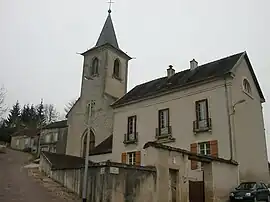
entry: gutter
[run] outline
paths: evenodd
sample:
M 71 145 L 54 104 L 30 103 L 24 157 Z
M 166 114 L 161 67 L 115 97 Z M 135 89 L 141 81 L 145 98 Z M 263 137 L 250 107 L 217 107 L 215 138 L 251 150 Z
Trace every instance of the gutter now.
M 226 105 L 228 120 L 229 134 L 229 138 L 230 154 L 230 160 L 234 160 L 233 150 L 232 133 L 231 121 L 230 114 L 230 103 L 228 93 L 228 88 L 226 80 L 226 77 L 224 77 L 225 94 L 226 101 Z

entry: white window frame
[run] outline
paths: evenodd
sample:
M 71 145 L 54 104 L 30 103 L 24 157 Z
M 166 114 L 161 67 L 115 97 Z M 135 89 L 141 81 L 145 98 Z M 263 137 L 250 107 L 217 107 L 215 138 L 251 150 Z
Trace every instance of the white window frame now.
M 200 142 L 202 143 L 198 143 L 198 147 L 199 151 L 198 153 L 202 155 L 207 155 L 205 156 L 211 155 L 211 147 L 210 142 Z M 202 145 L 203 149 L 201 147 Z
M 131 165 L 135 165 L 136 163 L 136 152 L 127 152 L 127 162 L 126 163 Z
M 135 134 L 136 130 L 136 116 L 132 116 L 128 117 L 128 129 L 127 134 L 129 138 L 131 136 L 129 135 Z
M 163 109 L 159 110 L 158 114 L 159 124 L 159 131 L 160 135 L 167 134 L 169 133 L 169 123 L 170 125 L 169 120 L 170 120 L 169 117 L 169 108 L 165 108 L 167 109 Z

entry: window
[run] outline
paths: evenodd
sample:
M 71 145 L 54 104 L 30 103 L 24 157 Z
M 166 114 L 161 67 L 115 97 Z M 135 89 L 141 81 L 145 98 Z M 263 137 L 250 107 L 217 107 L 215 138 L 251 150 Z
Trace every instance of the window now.
M 136 152 L 131 152 L 127 153 L 127 164 L 135 165 L 136 163 Z
M 48 134 L 46 135 L 45 136 L 45 142 L 48 143 L 51 141 L 51 136 L 52 135 Z
M 125 134 L 124 142 L 125 144 L 130 143 L 135 143 L 137 140 L 136 124 L 137 120 L 136 116 L 130 116 L 132 117 L 128 117 L 127 126 L 127 134 Z
M 205 100 L 196 101 L 195 106 L 196 104 L 196 119 L 194 127 L 196 127 L 193 129 L 200 129 L 209 128 L 210 126 L 209 114 L 208 109 L 208 103 L 207 99 L 203 99 Z
M 161 133 L 167 129 L 168 129 L 169 125 L 169 109 L 162 109 L 164 110 L 159 110 L 159 128 Z
M 114 61 L 113 76 L 119 79 L 120 77 L 120 63 L 119 59 L 117 59 Z
M 54 133 L 53 133 L 52 137 L 53 135 L 53 142 L 57 142 L 58 140 L 58 133 L 56 132 Z
M 243 85 L 244 91 L 251 95 L 252 93 L 250 84 L 247 79 L 244 79 L 243 81 Z
M 99 62 L 98 58 L 94 58 L 93 62 L 92 63 L 91 71 L 91 75 L 94 76 L 98 74 L 98 70 Z
M 128 117 L 128 129 L 127 133 L 130 134 L 134 134 L 136 131 L 136 116 L 130 116 L 132 117 Z
M 202 142 L 204 143 L 199 143 L 199 154 L 204 155 L 211 155 L 211 153 L 210 142 Z

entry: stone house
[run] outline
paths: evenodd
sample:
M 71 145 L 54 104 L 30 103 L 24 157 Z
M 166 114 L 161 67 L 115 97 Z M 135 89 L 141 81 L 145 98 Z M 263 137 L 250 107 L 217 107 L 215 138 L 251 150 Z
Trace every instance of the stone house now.
M 191 61 L 188 69 L 176 73 L 171 65 L 167 70 L 167 75 L 137 86 L 113 104 L 114 112 L 113 144 L 112 157 L 113 161 L 137 164 L 137 158 L 140 164 L 145 165 L 143 145 L 149 141 L 153 141 L 171 146 L 185 149 L 195 153 L 219 157 L 239 162 L 240 180 L 269 180 L 267 155 L 262 106 L 265 100 L 247 53 L 243 52 L 205 64 L 199 65 L 195 60 Z M 190 165 L 191 173 L 190 178 L 202 179 L 202 166 L 193 160 Z M 140 154 L 141 159 L 136 157 Z
M 23 129 L 16 132 L 11 135 L 11 148 L 23 151 L 27 151 L 31 152 L 36 153 L 38 146 L 38 139 L 40 132 L 38 129 Z
M 65 120 L 61 120 L 63 121 L 59 121 L 51 123 L 42 128 L 40 138 L 39 147 L 40 151 L 46 151 L 54 153 L 65 154 L 66 150 L 67 132 L 68 127 L 67 125 L 67 121 Z

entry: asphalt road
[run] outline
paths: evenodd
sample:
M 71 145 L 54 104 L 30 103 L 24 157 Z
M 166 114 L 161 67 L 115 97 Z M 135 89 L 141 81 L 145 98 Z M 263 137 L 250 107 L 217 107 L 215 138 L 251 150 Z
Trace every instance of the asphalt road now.
M 44 187 L 36 182 L 30 175 L 29 177 L 27 170 L 23 168 L 24 164 L 28 161 L 30 155 L 20 152 L 11 150 L 7 150 L 7 153 L 5 154 L 0 153 L 0 202 L 49 202 L 51 201 L 64 202 L 65 200 L 54 195 L 50 192 Z

